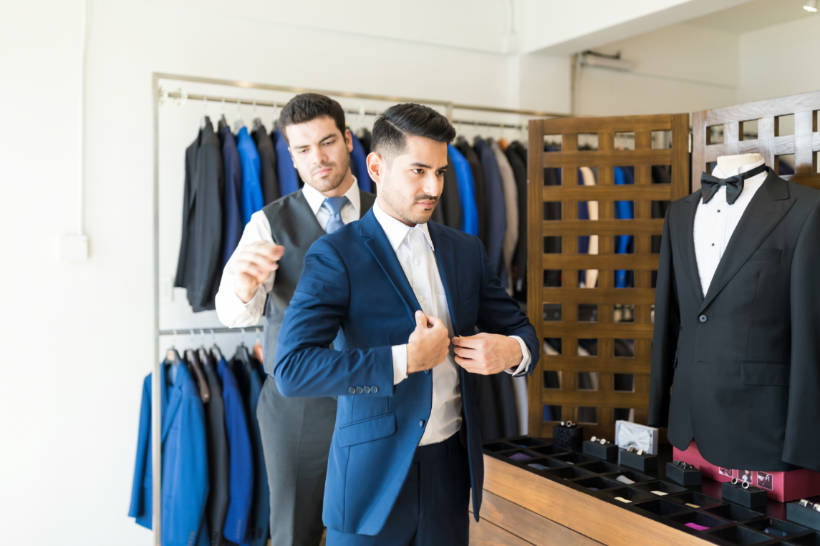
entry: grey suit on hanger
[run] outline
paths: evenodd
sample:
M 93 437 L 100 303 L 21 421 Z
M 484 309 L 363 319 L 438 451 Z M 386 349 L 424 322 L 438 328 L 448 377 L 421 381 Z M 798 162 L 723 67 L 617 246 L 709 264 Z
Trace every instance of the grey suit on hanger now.
M 270 520 L 271 543 L 275 545 L 315 545 L 320 542 L 323 526 L 321 517 L 328 452 L 335 422 L 336 402 L 335 398 L 285 398 L 279 392 L 272 376 L 275 359 L 277 339 L 283 317 L 302 272 L 305 254 L 314 241 L 325 234 L 302 192 L 297 191 L 283 197 L 262 208 L 270 224 L 273 241 L 287 248 L 277 268 L 274 285 L 265 306 L 264 367 L 267 375 L 257 408 L 257 415 L 261 433 L 270 494 Z M 375 200 L 374 195 L 360 190 L 360 216 L 368 211 Z

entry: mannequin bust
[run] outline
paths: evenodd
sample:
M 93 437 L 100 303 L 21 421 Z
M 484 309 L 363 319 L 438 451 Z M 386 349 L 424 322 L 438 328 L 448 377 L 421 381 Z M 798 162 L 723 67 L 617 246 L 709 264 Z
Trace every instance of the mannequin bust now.
M 763 156 L 758 153 L 742 154 L 721 156 L 717 158 L 717 166 L 715 170 L 719 170 L 722 176 L 730 176 L 744 172 L 754 167 L 764 160 Z

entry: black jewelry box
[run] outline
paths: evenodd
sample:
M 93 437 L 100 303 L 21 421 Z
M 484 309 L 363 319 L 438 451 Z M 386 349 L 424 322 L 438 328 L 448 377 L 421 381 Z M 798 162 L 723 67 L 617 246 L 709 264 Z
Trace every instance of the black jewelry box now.
M 577 426 L 563 426 L 559 424 L 553 427 L 553 447 L 577 452 L 581 451 L 583 436 L 583 427 Z
M 611 462 L 616 461 L 618 457 L 618 446 L 612 443 L 604 444 L 600 444 L 599 442 L 585 441 L 583 444 L 583 453 L 589 455 Z
M 640 471 L 640 472 L 653 474 L 657 472 L 658 459 L 657 456 L 645 454 L 640 455 L 621 448 L 618 455 L 618 463 L 621 465 Z
M 798 502 L 791 502 L 786 505 L 786 515 L 788 520 L 814 529 L 820 531 L 820 513 L 810 507 L 804 507 Z
M 757 510 L 764 510 L 767 502 L 767 495 L 765 490 L 754 487 L 750 487 L 745 489 L 739 484 L 734 484 L 730 482 L 726 482 L 722 484 L 722 500 L 729 501 L 750 508 Z
M 672 462 L 668 462 L 666 465 L 666 477 L 671 481 L 684 486 L 689 487 L 701 485 L 702 481 L 702 476 L 700 472 L 697 468 L 689 469 L 684 469 Z

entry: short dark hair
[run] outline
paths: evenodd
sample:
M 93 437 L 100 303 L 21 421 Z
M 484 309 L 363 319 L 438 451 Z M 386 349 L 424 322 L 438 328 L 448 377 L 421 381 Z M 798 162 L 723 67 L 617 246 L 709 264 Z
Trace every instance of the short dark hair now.
M 287 141 L 286 128 L 290 125 L 304 123 L 323 116 L 327 116 L 333 119 L 341 134 L 345 135 L 345 116 L 343 108 L 337 101 L 327 96 L 315 93 L 304 93 L 295 96 L 289 100 L 280 113 L 278 125 L 280 131 Z
M 449 143 L 454 139 L 456 132 L 446 117 L 432 108 L 414 103 L 402 103 L 389 107 L 376 121 L 373 128 L 371 146 L 372 150 L 381 153 L 397 153 L 404 150 L 406 143 L 406 135 L 422 136 L 440 142 Z

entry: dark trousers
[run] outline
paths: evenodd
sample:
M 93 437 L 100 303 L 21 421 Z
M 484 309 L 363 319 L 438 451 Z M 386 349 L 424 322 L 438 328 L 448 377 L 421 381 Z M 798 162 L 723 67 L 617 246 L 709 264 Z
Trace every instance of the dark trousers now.
M 362 545 L 397 546 L 467 546 L 469 538 L 468 502 L 470 490 L 467 454 L 459 439 L 459 433 L 442 442 L 417 448 L 409 471 L 402 488 L 381 532 L 375 536 L 344 533 L 331 529 L 327 530 L 327 546 L 358 546 Z

